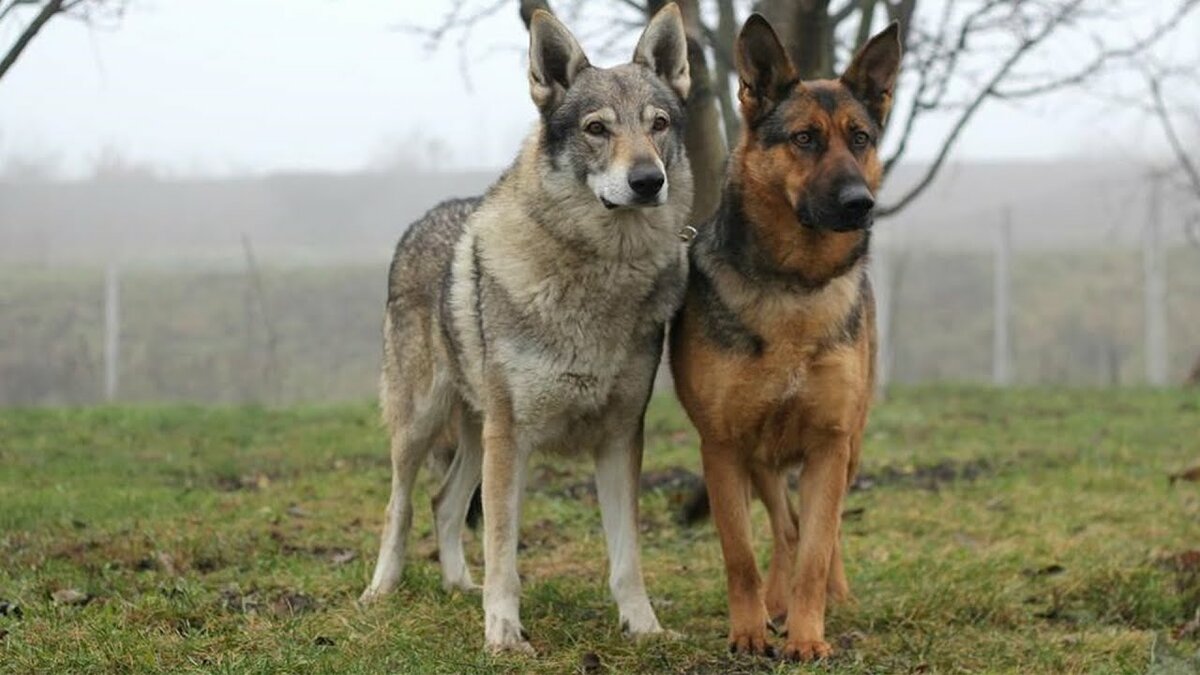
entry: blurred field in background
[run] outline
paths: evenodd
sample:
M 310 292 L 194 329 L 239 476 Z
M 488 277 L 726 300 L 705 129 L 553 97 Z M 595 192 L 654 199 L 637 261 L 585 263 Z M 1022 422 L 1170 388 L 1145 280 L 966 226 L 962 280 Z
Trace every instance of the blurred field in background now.
M 120 378 L 117 401 L 276 402 L 360 400 L 374 396 L 380 358 L 382 308 L 385 295 L 386 263 L 318 267 L 266 267 L 262 272 L 262 297 L 247 269 L 230 264 L 222 271 L 186 267 L 131 268 L 121 271 Z M 1141 256 L 1134 251 L 1018 252 L 1013 271 L 1015 383 L 1025 385 L 1106 386 L 1140 384 L 1143 378 Z M 0 405 L 89 403 L 104 400 L 104 270 L 95 268 L 30 268 L 6 266 L 0 270 Z M 987 382 L 992 374 L 992 261 L 989 253 L 906 253 L 894 296 L 893 381 L 907 384 L 933 382 Z M 1169 374 L 1179 381 L 1200 349 L 1200 249 L 1183 246 L 1173 250 L 1168 267 Z M 894 262 L 901 257 L 884 249 Z

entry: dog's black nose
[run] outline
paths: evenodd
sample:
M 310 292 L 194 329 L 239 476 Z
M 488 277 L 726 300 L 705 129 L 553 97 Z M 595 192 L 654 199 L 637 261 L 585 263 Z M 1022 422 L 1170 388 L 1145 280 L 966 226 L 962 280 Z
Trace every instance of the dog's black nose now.
M 873 208 L 875 202 L 871 193 L 865 184 L 859 183 L 851 183 L 841 188 L 838 195 L 839 203 L 843 210 L 858 215 L 864 215 Z
M 665 177 L 662 171 L 654 164 L 641 164 L 633 167 L 628 176 L 629 187 L 640 197 L 647 198 L 653 197 L 658 194 L 665 181 Z

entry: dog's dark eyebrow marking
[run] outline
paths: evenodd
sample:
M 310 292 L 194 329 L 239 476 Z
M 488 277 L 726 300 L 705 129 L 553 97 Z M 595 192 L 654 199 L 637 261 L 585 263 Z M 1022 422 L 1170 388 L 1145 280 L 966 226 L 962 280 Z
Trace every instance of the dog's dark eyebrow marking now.
M 832 115 L 838 108 L 842 102 L 838 92 L 821 87 L 813 87 L 808 90 L 819 106 L 826 112 Z

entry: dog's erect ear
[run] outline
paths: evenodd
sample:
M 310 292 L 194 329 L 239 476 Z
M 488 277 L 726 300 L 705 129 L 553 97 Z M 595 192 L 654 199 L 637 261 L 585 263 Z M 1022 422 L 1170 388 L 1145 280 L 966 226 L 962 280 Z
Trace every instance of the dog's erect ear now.
M 536 10 L 530 22 L 530 61 L 529 76 L 532 99 L 543 113 L 550 113 L 561 103 L 566 92 L 581 71 L 591 66 L 580 45 L 566 27 L 551 14 L 543 10 Z
M 901 50 L 898 22 L 893 21 L 888 27 L 870 39 L 854 58 L 839 80 L 864 104 L 875 121 L 881 125 L 885 122 L 891 107 L 901 60 Z
M 651 69 L 674 90 L 681 99 L 686 99 L 690 90 L 691 81 L 687 52 L 687 42 L 681 14 L 677 4 L 671 3 L 660 9 L 650 21 L 639 40 L 632 59 L 633 63 L 643 65 Z
M 798 80 L 798 74 L 775 32 L 765 18 L 755 12 L 747 19 L 738 36 L 735 49 L 735 64 L 739 79 L 738 97 L 741 104 L 743 116 L 752 127 L 777 104 L 788 96 Z

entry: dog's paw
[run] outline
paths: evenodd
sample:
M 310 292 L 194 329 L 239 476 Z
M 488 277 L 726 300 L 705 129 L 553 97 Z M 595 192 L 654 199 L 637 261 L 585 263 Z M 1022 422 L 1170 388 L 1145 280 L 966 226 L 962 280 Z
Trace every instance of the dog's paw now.
M 823 640 L 795 641 L 789 640 L 784 647 L 783 657 L 792 661 L 813 661 L 829 657 L 834 653 L 831 645 Z
M 528 641 L 528 636 L 518 621 L 496 617 L 488 616 L 486 623 L 486 641 L 488 651 L 494 655 L 505 653 L 517 653 L 531 655 L 535 654 L 533 647 Z
M 729 649 L 732 654 L 743 654 L 748 655 L 774 657 L 775 651 L 771 644 L 767 641 L 765 627 L 756 630 L 744 631 L 731 633 L 729 637 Z
M 630 621 L 626 619 L 622 619 L 621 624 L 621 630 L 624 635 L 637 641 L 652 639 L 669 640 L 676 640 L 684 638 L 682 634 L 672 630 L 668 630 L 661 627 L 657 620 L 652 618 L 650 622 L 641 626 L 639 630 L 634 630 Z
M 645 637 L 658 636 L 663 635 L 668 632 L 663 629 L 653 614 L 648 614 L 650 615 L 637 618 L 626 617 L 622 617 L 620 624 L 623 634 L 638 639 Z
M 443 580 L 443 589 L 448 592 L 460 592 L 466 594 L 477 594 L 482 592 L 482 586 L 474 583 L 470 578 L 455 580 Z
M 357 601 L 358 605 L 365 607 L 370 605 L 376 602 L 390 593 L 390 590 L 374 587 L 368 587 L 359 597 Z

